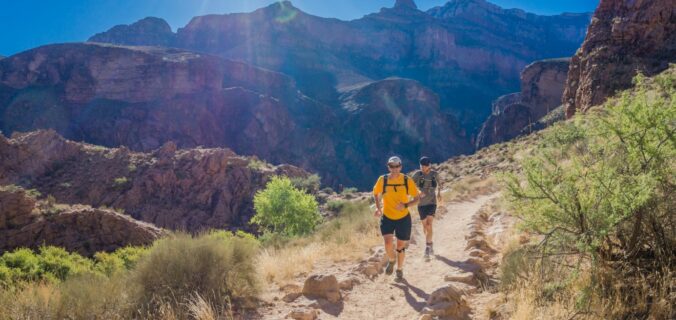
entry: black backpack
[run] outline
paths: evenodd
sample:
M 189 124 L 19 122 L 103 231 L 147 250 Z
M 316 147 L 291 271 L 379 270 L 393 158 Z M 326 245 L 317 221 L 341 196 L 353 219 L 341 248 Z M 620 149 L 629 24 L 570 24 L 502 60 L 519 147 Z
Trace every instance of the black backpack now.
M 383 180 L 383 190 L 382 194 L 384 195 L 387 191 L 387 187 L 390 186 L 394 187 L 394 191 L 396 192 L 396 187 L 399 186 L 404 186 L 406 190 L 406 194 L 409 195 L 408 180 L 408 176 L 404 174 L 404 183 L 402 184 L 388 184 L 388 180 L 389 174 L 382 176 Z
M 417 180 L 416 183 L 417 187 L 421 190 L 424 186 L 424 181 L 425 181 L 422 175 L 423 175 L 422 171 L 418 171 L 418 175 L 419 173 L 420 175 L 419 183 Z M 437 185 L 436 175 L 431 175 L 432 179 L 432 187 L 436 189 Z

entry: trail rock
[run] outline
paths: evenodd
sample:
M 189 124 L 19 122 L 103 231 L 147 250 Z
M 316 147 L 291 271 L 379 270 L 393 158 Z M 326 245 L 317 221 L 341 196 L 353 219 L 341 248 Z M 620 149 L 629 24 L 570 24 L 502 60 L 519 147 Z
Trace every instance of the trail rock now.
M 427 305 L 423 310 L 424 313 L 436 316 L 442 316 L 453 317 L 459 319 L 463 319 L 467 318 L 470 311 L 468 304 L 464 298 L 464 294 L 453 285 L 448 284 L 433 291 L 428 300 Z
M 311 275 L 305 282 L 303 288 L 302 293 L 307 296 L 313 298 L 324 298 L 333 303 L 341 301 L 341 295 L 339 285 L 335 276 L 333 275 Z
M 314 320 L 318 318 L 319 312 L 319 311 L 315 309 L 311 309 L 303 308 L 301 309 L 296 309 L 291 312 L 288 316 L 288 317 L 293 319 L 296 320 Z

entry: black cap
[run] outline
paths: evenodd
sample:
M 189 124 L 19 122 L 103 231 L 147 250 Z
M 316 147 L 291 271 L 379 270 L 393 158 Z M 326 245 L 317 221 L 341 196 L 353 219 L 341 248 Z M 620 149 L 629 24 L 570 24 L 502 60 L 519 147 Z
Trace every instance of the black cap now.
M 419 161 L 420 165 L 428 166 L 429 165 L 432 163 L 431 159 L 425 156 L 422 156 Z

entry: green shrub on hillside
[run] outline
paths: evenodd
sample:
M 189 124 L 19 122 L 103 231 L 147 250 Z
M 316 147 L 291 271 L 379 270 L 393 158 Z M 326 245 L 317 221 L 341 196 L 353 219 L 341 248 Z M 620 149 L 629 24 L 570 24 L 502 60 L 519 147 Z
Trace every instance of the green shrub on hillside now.
M 669 270 L 674 270 L 676 250 L 676 226 L 673 220 L 676 159 L 676 91 L 673 73 L 667 72 L 648 83 L 643 77 L 636 77 L 636 89 L 606 103 L 605 108 L 595 110 L 570 122 L 559 124 L 546 132 L 534 155 L 522 161 L 523 177 L 512 175 L 506 178 L 507 192 L 516 212 L 522 219 L 524 228 L 543 237 L 537 252 L 542 259 L 565 264 L 570 262 L 567 257 L 575 257 L 591 262 L 592 285 L 601 297 L 622 296 L 625 302 L 638 303 L 635 284 L 642 286 L 649 280 L 649 287 L 658 292 L 674 278 Z M 649 306 L 661 304 L 665 297 L 653 296 L 647 299 L 654 302 L 639 301 Z M 614 270 L 616 276 L 608 276 L 607 270 Z
M 112 253 L 99 252 L 95 254 L 94 259 L 90 259 L 75 253 L 69 253 L 63 248 L 52 246 L 42 246 L 37 253 L 27 248 L 22 248 L 9 252 L 5 252 L 0 258 L 0 286 L 9 287 L 25 282 L 34 282 L 47 281 L 53 283 L 62 282 L 73 276 L 92 273 L 110 276 L 120 271 L 130 270 L 149 249 L 142 247 L 128 247 L 119 249 Z
M 313 196 L 303 191 L 296 189 L 290 179 L 286 177 L 273 177 L 264 190 L 257 192 L 254 198 L 254 206 L 256 213 L 250 222 L 260 225 L 265 231 L 290 236 L 306 235 L 312 232 L 321 220 L 317 202 Z
M 93 262 L 90 260 L 75 253 L 69 253 L 63 248 L 51 246 L 44 246 L 40 248 L 39 259 L 39 265 L 44 278 L 49 278 L 54 277 L 60 281 L 64 281 L 69 277 L 75 275 L 87 273 L 93 271 Z
M 298 177 L 290 179 L 295 188 L 299 189 L 311 194 L 316 194 L 319 190 L 321 186 L 321 180 L 320 176 L 316 174 L 313 174 L 307 177 Z

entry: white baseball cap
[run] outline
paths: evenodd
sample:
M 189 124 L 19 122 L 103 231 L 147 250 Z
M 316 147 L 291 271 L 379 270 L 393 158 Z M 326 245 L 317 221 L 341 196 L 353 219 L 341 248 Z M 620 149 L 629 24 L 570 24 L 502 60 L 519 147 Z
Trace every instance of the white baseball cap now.
M 401 165 L 402 162 L 400 158 L 396 156 L 394 156 L 389 158 L 387 164 L 394 164 Z

